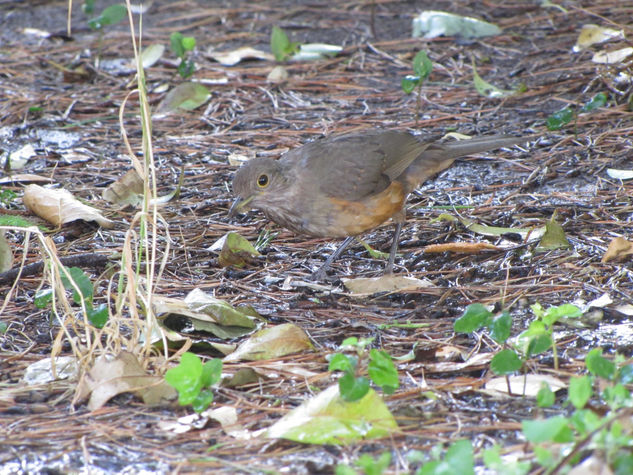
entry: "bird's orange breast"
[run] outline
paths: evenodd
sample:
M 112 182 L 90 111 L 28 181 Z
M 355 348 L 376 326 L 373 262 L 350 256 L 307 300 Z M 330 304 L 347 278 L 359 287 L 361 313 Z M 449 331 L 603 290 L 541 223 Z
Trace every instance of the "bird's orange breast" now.
M 330 215 L 334 217 L 331 223 L 331 229 L 329 234 L 341 236 L 353 236 L 377 227 L 402 210 L 406 197 L 402 184 L 393 181 L 386 189 L 381 192 L 356 201 L 330 197 L 328 199 L 332 208 Z

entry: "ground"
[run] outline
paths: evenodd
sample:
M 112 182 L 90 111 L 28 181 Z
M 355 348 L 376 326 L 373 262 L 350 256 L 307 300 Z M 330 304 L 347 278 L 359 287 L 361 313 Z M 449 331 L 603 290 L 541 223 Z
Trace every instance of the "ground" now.
M 546 307 L 570 303 L 584 305 L 608 293 L 612 304 L 593 311 L 601 318 L 584 329 L 559 328 L 560 370 L 554 371 L 550 357 L 532 359 L 529 372 L 556 374 L 564 380 L 583 371 L 583 356 L 594 346 L 630 357 L 633 349 L 630 318 L 617 309 L 631 303 L 633 284 L 631 260 L 601 262 L 613 237 L 630 237 L 632 229 L 631 183 L 610 177 L 606 169 L 631 169 L 631 82 L 626 63 L 605 66 L 591 61 L 600 44 L 576 53 L 572 49 L 584 23 L 620 28 L 630 19 L 631 7 L 618 0 L 560 2 L 560 8 L 532 2 L 444 1 L 218 2 L 156 0 L 143 17 L 143 42 L 168 44 L 173 31 L 196 37 L 194 78 L 211 89 L 210 101 L 198 109 L 153 117 L 152 139 L 160 196 L 170 193 L 185 174 L 180 195 L 159 208 L 170 233 L 161 235 L 159 249 L 168 259 L 156 293 L 180 298 L 196 287 L 235 304 L 250 304 L 272 324 L 294 323 L 307 332 L 317 350 L 272 361 L 227 364 L 229 374 L 246 365 L 275 375 L 249 387 L 217 389 L 214 405 L 237 407 L 241 424 L 250 431 L 266 427 L 310 396 L 334 382 L 325 359 L 347 336 L 374 337 L 374 345 L 399 358 L 416 348 L 416 359 L 398 365 L 401 387 L 386 399 L 402 430 L 389 439 L 338 446 L 306 446 L 282 440 L 238 440 L 227 435 L 214 423 L 176 436 L 158 426 L 192 411 L 172 403 L 150 408 L 129 394 L 119 395 L 96 412 L 71 403 L 75 383 L 65 381 L 34 387 L 21 382 L 26 366 L 48 356 L 56 344 L 64 356 L 72 353 L 67 340 L 54 341 L 59 330 L 48 308 L 38 309 L 32 300 L 42 281 L 41 273 L 1 283 L 4 300 L 0 320 L 8 327 L 0 339 L 0 473 L 30 473 L 178 471 L 265 472 L 286 469 L 299 473 L 331 473 L 337 463 L 355 461 L 361 453 L 393 452 L 391 471 L 406 474 L 417 467 L 406 458 L 411 450 L 429 451 L 436 444 L 467 437 L 478 451 L 496 441 L 510 453 L 524 445 L 519 423 L 536 415 L 533 399 L 491 397 L 480 390 L 492 375 L 487 365 L 441 364 L 441 352 L 450 346 L 469 356 L 497 351 L 498 345 L 485 336 L 454 333 L 453 324 L 469 304 L 477 302 L 509 309 L 514 318 L 513 334 L 522 331 L 531 317 L 529 306 L 537 302 Z M 0 50 L 0 141 L 3 157 L 31 143 L 36 152 L 24 169 L 4 172 L 37 174 L 101 210 L 116 223 L 113 229 L 71 225 L 49 232 L 62 258 L 95 251 L 116 263 L 136 211 L 109 205 L 102 197 L 103 190 L 132 166 L 120 134 L 119 107 L 136 84 L 133 71 L 112 67 L 112 61 L 133 57 L 127 24 L 108 27 L 102 35 L 89 29 L 79 1 L 73 4 L 71 35 L 66 32 L 67 2 L 49 2 L 2 2 L 2 46 Z M 323 288 L 302 285 L 338 242 L 297 236 L 272 224 L 256 211 L 230 219 L 232 165 L 227 160 L 236 154 L 275 158 L 290 149 L 322 136 L 371 127 L 402 129 L 440 138 L 447 133 L 541 135 L 520 146 L 464 159 L 419 188 L 409 201 L 395 272 L 430 280 L 431 287 L 355 298 L 342 286 L 342 278 L 379 276 L 385 264 L 356 243 L 334 263 Z M 266 81 L 275 61 L 248 61 L 228 67 L 211 60 L 211 51 L 250 46 L 268 51 L 272 26 L 282 27 L 294 41 L 336 43 L 344 48 L 335 58 L 285 64 L 289 80 L 277 86 Z M 503 34 L 472 41 L 453 37 L 411 38 L 411 19 L 428 8 L 481 18 L 503 27 Z M 539 252 L 518 235 L 484 236 L 460 224 L 435 219 L 444 212 L 498 228 L 540 228 L 553 217 L 562 225 L 571 248 Z M 230 230 L 254 242 L 264 229 L 273 233 L 260 258 L 243 269 L 221 268 L 209 246 Z M 149 101 L 156 108 L 168 89 L 180 83 L 174 54 L 169 52 L 146 72 Z M 416 96 L 403 93 L 400 84 L 418 50 L 426 50 L 435 68 L 422 89 L 420 117 L 416 118 Z M 500 245 L 498 249 L 476 254 L 424 253 L 425 245 L 476 241 Z M 132 96 L 122 119 L 134 151 L 142 149 L 137 98 Z M 473 87 L 473 63 L 483 79 L 505 90 L 520 88 L 522 92 L 500 100 L 483 97 Z M 88 264 L 83 269 L 94 279 L 96 300 L 103 303 L 116 288 L 101 266 Z M 1 187 L 16 192 L 18 199 L 4 202 L 5 213 L 33 218 L 19 199 L 28 180 L 4 181 Z M 363 237 L 372 247 L 388 252 L 393 227 L 388 223 Z M 580 113 L 557 131 L 547 131 L 546 119 L 567 105 Z M 23 257 L 25 232 L 7 231 L 17 267 Z M 43 259 L 38 239 L 31 237 L 26 264 Z M 606 93 L 607 104 L 589 112 L 580 111 L 597 93 Z M 55 66 L 87 68 L 89 77 L 73 79 Z M 283 363 L 312 372 L 309 379 L 280 369 Z M 559 401 L 545 415 L 564 411 Z M 45 38 L 26 27 L 53 33 Z

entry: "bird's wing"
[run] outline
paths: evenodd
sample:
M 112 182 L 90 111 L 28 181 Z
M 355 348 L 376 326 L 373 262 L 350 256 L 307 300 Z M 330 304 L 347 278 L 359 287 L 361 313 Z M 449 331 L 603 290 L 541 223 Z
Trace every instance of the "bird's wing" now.
M 306 186 L 318 184 L 319 190 L 331 197 L 349 200 L 359 200 L 383 191 L 405 170 L 426 147 L 406 132 L 372 130 L 331 137 L 306 144 L 287 153 L 281 160 L 295 163 L 300 171 L 297 180 L 312 180 L 318 183 L 308 182 Z

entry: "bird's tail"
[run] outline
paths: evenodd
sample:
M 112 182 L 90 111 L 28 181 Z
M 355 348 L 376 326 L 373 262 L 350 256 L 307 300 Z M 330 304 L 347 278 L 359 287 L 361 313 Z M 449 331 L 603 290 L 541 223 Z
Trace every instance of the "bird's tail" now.
M 493 135 L 446 143 L 433 143 L 424 149 L 420 154 L 408 167 L 402 175 L 407 186 L 407 191 L 411 191 L 432 176 L 449 167 L 455 159 L 464 156 L 494 150 L 505 147 L 509 147 L 520 143 L 524 143 L 538 136 L 530 136 L 518 137 L 507 135 Z

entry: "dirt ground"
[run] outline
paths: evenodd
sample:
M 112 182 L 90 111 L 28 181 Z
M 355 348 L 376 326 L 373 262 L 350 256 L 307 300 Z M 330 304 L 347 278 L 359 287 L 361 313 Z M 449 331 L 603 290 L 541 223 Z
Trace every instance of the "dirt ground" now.
M 375 0 L 374 31 L 369 1 L 154 1 L 143 18 L 144 42 L 168 44 L 174 30 L 196 38 L 194 79 L 207 85 L 212 97 L 202 108 L 154 118 L 152 126 L 160 196 L 175 189 L 182 169 L 185 178 L 180 196 L 161 207 L 170 235 L 168 263 L 159 286 L 160 295 L 181 297 L 196 287 L 235 304 L 250 304 L 273 324 L 293 322 L 308 332 L 317 350 L 276 361 L 226 365 L 225 371 L 283 363 L 294 364 L 317 375 L 307 380 L 285 371 L 250 388 L 218 388 L 214 404 L 237 407 L 241 424 L 250 431 L 263 428 L 333 381 L 325 359 L 346 336 L 375 337 L 374 344 L 397 358 L 416 348 L 416 360 L 398 364 L 401 388 L 386 400 L 402 431 L 389 439 L 338 446 L 306 446 L 282 440 L 236 440 L 213 423 L 177 436 L 158 427 L 192 411 L 174 404 L 149 408 L 129 394 L 118 396 L 96 412 L 70 404 L 75 385 L 67 380 L 33 388 L 20 382 L 26 366 L 48 356 L 59 329 L 46 309 L 37 309 L 33 302 L 42 274 L 21 278 L 0 317 L 8 327 L 0 342 L 0 473 L 110 473 L 165 472 L 332 473 L 337 463 L 355 461 L 361 453 L 392 452 L 391 473 L 408 473 L 417 468 L 405 458 L 412 449 L 425 452 L 439 443 L 468 437 L 477 451 L 496 441 L 510 451 L 523 445 L 519 421 L 535 416 L 533 399 L 491 397 L 479 390 L 491 375 L 486 365 L 439 365 L 441 350 L 451 346 L 471 355 L 495 351 L 492 341 L 452 332 L 454 322 L 468 304 L 479 302 L 511 309 L 516 333 L 525 328 L 530 304 L 588 303 L 608 293 L 613 303 L 599 310 L 600 321 L 587 328 L 558 330 L 562 380 L 581 372 L 588 347 L 632 357 L 633 343 L 631 318 L 614 309 L 633 300 L 632 261 L 600 262 L 612 238 L 633 233 L 632 183 L 609 177 L 606 169 L 631 169 L 631 84 L 627 62 L 605 67 L 590 61 L 601 45 L 577 53 L 572 50 L 583 23 L 622 28 L 629 22 L 633 8 L 620 0 L 558 2 L 562 8 L 539 6 L 539 2 Z M 127 22 L 107 29 L 102 38 L 88 27 L 79 2 L 74 2 L 70 37 L 66 31 L 67 2 L 0 2 L 0 155 L 5 155 L 31 143 L 36 153 L 21 172 L 45 177 L 98 208 L 116 223 L 114 229 L 72 225 L 50 232 L 61 257 L 96 251 L 116 260 L 135 210 L 119 210 L 102 199 L 103 190 L 131 167 L 119 132 L 119 107 L 135 84 L 134 73 L 111 65 L 133 57 Z M 431 287 L 359 298 L 347 293 L 340 278 L 381 276 L 385 261 L 372 258 L 356 243 L 335 262 L 322 289 L 301 285 L 335 248 L 337 241 L 301 237 L 278 227 L 255 211 L 230 220 L 231 154 L 276 158 L 287 150 L 319 137 L 371 127 L 402 129 L 440 137 L 452 131 L 470 135 L 505 133 L 516 135 L 543 134 L 525 145 L 461 160 L 411 195 L 395 271 L 432 281 Z M 210 51 L 250 46 L 268 51 L 271 28 L 282 27 L 294 41 L 342 44 L 343 52 L 334 58 L 285 64 L 290 78 L 278 86 L 266 81 L 274 61 L 249 61 L 226 67 L 210 59 Z M 410 38 L 413 15 L 431 8 L 482 18 L 503 27 L 502 35 L 475 40 Z M 539 253 L 516 236 L 485 237 L 456 224 L 435 220 L 442 213 L 452 213 L 492 227 L 539 228 L 555 214 L 572 247 Z M 209 247 L 229 230 L 255 241 L 264 229 L 276 233 L 258 261 L 243 269 L 221 268 Z M 426 50 L 435 67 L 424 87 L 420 120 L 416 121 L 416 96 L 403 94 L 400 84 L 417 50 Z M 168 88 L 179 83 L 174 55 L 169 52 L 146 72 L 150 103 L 156 107 Z M 566 106 L 580 107 L 601 91 L 609 97 L 606 106 L 583 114 L 557 132 L 547 132 L 546 117 Z M 423 253 L 428 244 L 476 241 L 502 245 L 506 249 L 473 254 Z M 505 90 L 524 85 L 525 92 L 503 99 L 489 99 L 477 93 L 472 82 L 472 60 L 483 79 Z M 139 122 L 133 99 L 123 119 L 133 148 L 142 148 Z M 31 218 L 20 200 L 25 182 L 3 181 L 1 186 L 18 194 L 2 211 Z M 363 237 L 373 247 L 388 253 L 393 226 L 388 223 Z M 96 280 L 96 301 L 105 302 L 109 282 L 98 265 L 84 269 Z M 54 65 L 81 66 L 91 72 L 88 78 L 72 81 Z M 17 266 L 22 258 L 24 233 L 8 231 Z M 529 371 L 553 373 L 551 357 L 532 360 Z M 25 263 L 43 259 L 34 238 Z M 4 298 L 14 282 L 2 282 L 0 292 Z M 566 410 L 559 405 L 546 411 L 546 415 Z M 47 38 L 25 27 L 52 33 Z M 383 324 L 413 323 L 411 328 Z M 62 354 L 70 354 L 70 346 L 64 342 Z

